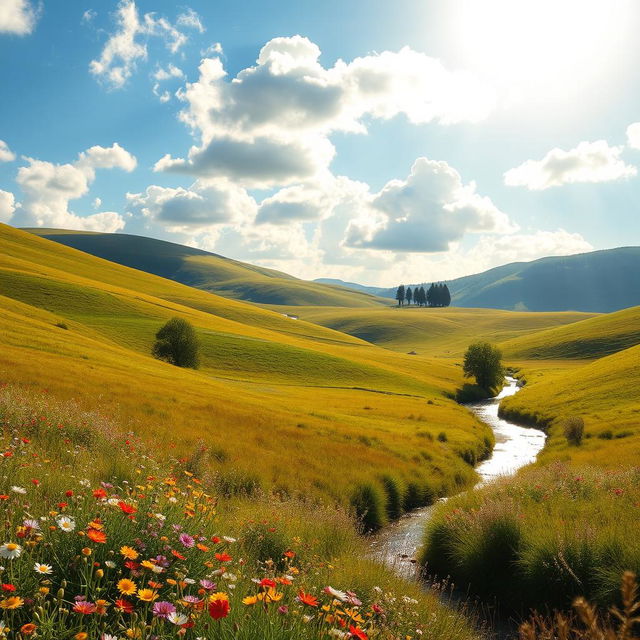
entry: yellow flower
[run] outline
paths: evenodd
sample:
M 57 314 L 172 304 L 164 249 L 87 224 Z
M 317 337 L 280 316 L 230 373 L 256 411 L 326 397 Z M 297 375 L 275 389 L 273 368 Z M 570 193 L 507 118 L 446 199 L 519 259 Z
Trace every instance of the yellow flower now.
M 101 569 L 97 569 L 95 572 L 95 576 L 98 578 L 102 578 L 104 575 L 104 571 Z
M 283 593 L 277 592 L 275 588 L 271 587 L 265 592 L 261 593 L 265 602 L 269 603 L 270 602 L 276 602 L 282 599 Z
M 0 600 L 0 608 L 7 610 L 11 610 L 19 608 L 24 605 L 24 600 L 18 596 L 12 596 L 2 600 Z
M 121 546 L 120 551 L 121 555 L 130 560 L 134 560 L 138 558 L 139 554 L 136 550 L 131 547 L 127 546 Z
M 150 560 L 145 560 L 141 562 L 141 566 L 145 568 L 153 570 L 154 569 L 156 565 Z
M 249 606 L 252 605 L 256 604 L 258 601 L 258 597 L 254 595 L 255 596 L 249 596 L 245 597 L 242 601 L 242 603 Z
M 137 595 L 140 600 L 147 602 L 152 602 L 158 598 L 158 594 L 151 589 L 139 589 Z
M 44 595 L 46 595 L 48 594 L 50 590 L 49 587 L 46 587 L 44 586 L 39 588 L 39 592 Z
M 90 548 L 86 547 L 84 547 L 81 551 L 82 554 L 86 556 L 90 556 L 92 552 L 92 551 Z
M 137 585 L 133 581 L 129 579 L 123 578 L 117 584 L 117 588 L 122 594 L 127 595 L 132 595 L 136 593 L 137 589 Z
M 210 602 L 214 602 L 220 600 L 229 600 L 228 594 L 224 592 L 218 592 L 214 593 L 209 596 L 209 600 Z

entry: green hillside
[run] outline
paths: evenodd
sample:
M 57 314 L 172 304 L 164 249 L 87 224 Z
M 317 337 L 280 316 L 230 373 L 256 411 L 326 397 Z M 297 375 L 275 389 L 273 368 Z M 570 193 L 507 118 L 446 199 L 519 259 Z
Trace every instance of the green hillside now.
M 295 310 L 300 319 L 326 327 L 393 350 L 405 352 L 415 351 L 419 355 L 460 357 L 469 343 L 481 337 L 494 343 L 521 336 L 527 337 L 533 331 L 535 336 L 540 330 L 574 323 L 594 316 L 592 314 L 573 312 L 551 312 L 547 313 L 515 312 L 487 309 L 393 307 L 389 308 L 360 309 L 301 307 Z M 285 307 L 285 311 L 295 311 Z
M 640 305 L 640 279 L 636 276 L 640 270 L 640 247 L 623 247 L 563 257 L 549 257 L 529 262 L 510 263 L 481 273 L 452 280 L 447 282 L 452 295 L 452 306 L 472 308 L 491 308 L 511 310 L 609 312 Z M 395 299 L 396 287 L 384 289 L 361 287 L 385 298 Z M 355 286 L 341 281 L 332 281 L 343 286 Z
M 264 304 L 368 307 L 377 306 L 386 302 L 364 292 L 346 291 L 341 287 L 300 280 L 281 272 L 241 262 L 201 250 L 169 242 L 134 235 L 67 231 L 56 229 L 39 229 L 26 229 L 39 236 L 122 265 L 150 273 L 229 298 Z
M 110 414 L 140 436 L 172 444 L 176 454 L 192 457 L 203 449 L 213 471 L 232 487 L 260 486 L 293 496 L 315 496 L 347 504 L 358 487 L 369 483 L 383 494 L 382 470 L 403 488 L 412 487 L 422 501 L 471 483 L 476 476 L 469 462 L 486 453 L 492 441 L 490 430 L 447 396 L 463 381 L 458 366 L 421 357 L 419 368 L 414 357 L 386 350 L 342 333 L 242 302 L 235 301 L 107 261 L 5 225 L 0 225 L 0 337 L 0 383 L 35 388 L 62 400 L 72 398 L 84 408 Z M 155 332 L 173 316 L 185 318 L 194 326 L 201 344 L 202 361 L 200 370 L 183 370 L 150 357 Z M 446 444 L 436 438 L 441 432 L 448 434 Z
M 566 325 L 547 329 L 502 342 L 501 346 L 505 355 L 510 358 L 525 359 L 574 359 L 602 357 L 628 348 L 640 343 L 640 307 L 635 307 L 608 314 L 593 317 Z

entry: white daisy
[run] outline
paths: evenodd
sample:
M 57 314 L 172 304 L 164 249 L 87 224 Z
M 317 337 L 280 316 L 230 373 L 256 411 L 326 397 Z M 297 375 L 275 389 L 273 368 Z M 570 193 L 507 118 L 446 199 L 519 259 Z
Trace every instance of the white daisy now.
M 15 543 L 5 543 L 0 546 L 0 557 L 7 559 L 13 559 L 17 558 L 21 555 L 22 551 L 22 547 Z
M 24 487 L 16 486 L 12 486 L 11 488 L 11 492 L 12 491 L 19 494 L 25 494 L 28 492 L 27 491 Z
M 168 614 L 167 620 L 177 626 L 181 626 L 187 623 L 189 619 L 186 615 L 176 612 L 172 612 Z
M 36 573 L 46 575 L 48 575 L 52 573 L 52 565 L 37 563 L 37 561 L 34 565 L 34 569 Z
M 58 527 L 62 530 L 66 532 L 70 532 L 74 530 L 76 526 L 74 519 L 68 516 L 59 516 L 56 520 Z

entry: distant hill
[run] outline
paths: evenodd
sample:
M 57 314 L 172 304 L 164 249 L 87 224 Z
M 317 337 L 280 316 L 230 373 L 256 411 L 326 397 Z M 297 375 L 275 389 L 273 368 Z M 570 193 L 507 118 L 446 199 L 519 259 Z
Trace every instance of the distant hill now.
M 452 297 L 452 306 L 513 310 L 609 312 L 640 305 L 640 247 L 631 246 L 560 257 L 548 257 L 529 262 L 510 263 L 481 273 L 447 281 Z M 396 292 L 395 288 L 375 289 L 375 295 L 393 299 Z M 351 283 L 342 283 L 354 289 L 358 286 Z
M 301 280 L 281 272 L 238 261 L 198 249 L 156 239 L 125 234 L 97 233 L 38 228 L 24 230 L 39 236 L 122 265 L 156 275 L 229 298 L 263 304 L 366 307 L 384 304 L 383 300 L 361 291 L 346 291 L 341 287 Z
M 353 290 L 360 291 L 371 295 L 385 297 L 394 298 L 395 294 L 395 288 L 393 291 L 393 295 L 390 295 L 390 289 L 363 285 L 356 283 L 343 281 L 339 279 L 325 278 L 317 278 L 313 282 L 335 286 L 339 286 Z

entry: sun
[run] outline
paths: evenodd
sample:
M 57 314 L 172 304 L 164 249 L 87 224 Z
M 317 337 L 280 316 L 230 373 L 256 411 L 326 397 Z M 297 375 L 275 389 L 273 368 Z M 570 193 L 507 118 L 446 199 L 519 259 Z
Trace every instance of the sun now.
M 464 0 L 451 5 L 452 42 L 462 62 L 486 78 L 500 91 L 511 93 L 514 99 L 527 99 L 541 92 L 555 92 L 580 90 L 592 85 L 601 74 L 613 72 L 624 35 L 630 28 L 632 14 L 638 12 L 638 6 L 629 0 L 610 1 L 606 0 Z

